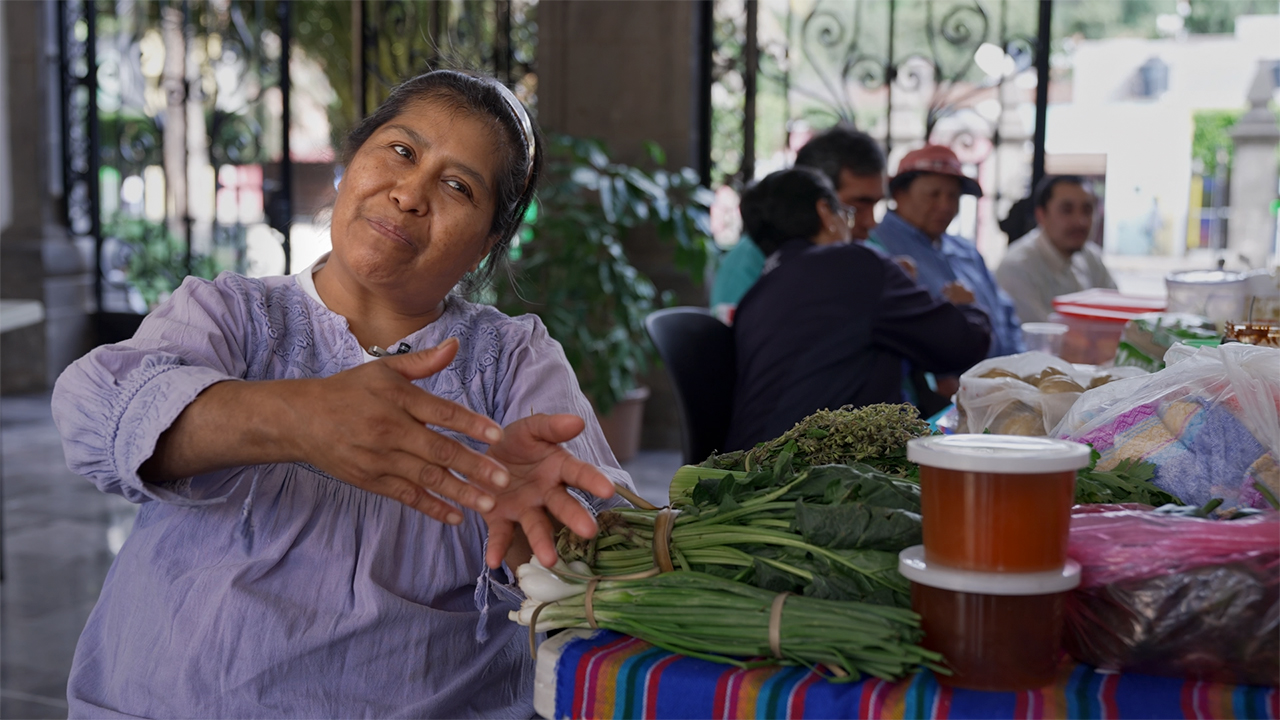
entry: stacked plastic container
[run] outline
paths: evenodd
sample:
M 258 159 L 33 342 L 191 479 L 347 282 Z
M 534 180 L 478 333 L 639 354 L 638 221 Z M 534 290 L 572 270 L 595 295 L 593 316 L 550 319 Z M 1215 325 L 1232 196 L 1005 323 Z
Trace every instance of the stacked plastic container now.
M 1061 342 L 1059 356 L 1068 362 L 1090 364 L 1102 364 L 1114 359 L 1125 323 L 1141 314 L 1165 310 L 1165 299 L 1159 298 L 1125 295 L 1113 290 L 1095 288 L 1056 297 L 1052 302 L 1054 310 L 1049 321 L 1065 324 L 1068 328 Z
M 937 678 L 944 684 L 979 690 L 1008 691 L 1036 689 L 1053 681 L 1059 664 L 1064 595 L 1080 583 L 1080 567 L 1066 557 L 1076 472 L 1089 463 L 1088 446 L 1055 439 L 984 434 L 939 436 L 910 440 L 907 459 L 920 465 L 924 544 L 900 552 L 899 569 L 912 584 L 912 608 L 921 615 L 925 646 L 942 654 L 954 674 Z

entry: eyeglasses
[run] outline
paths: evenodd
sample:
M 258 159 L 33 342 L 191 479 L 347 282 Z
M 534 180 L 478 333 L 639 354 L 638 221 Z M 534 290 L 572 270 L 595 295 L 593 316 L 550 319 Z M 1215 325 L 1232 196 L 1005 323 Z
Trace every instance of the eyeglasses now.
M 855 226 L 856 209 L 851 206 L 840 204 L 837 209 L 837 213 L 844 221 L 848 229 L 852 230 Z

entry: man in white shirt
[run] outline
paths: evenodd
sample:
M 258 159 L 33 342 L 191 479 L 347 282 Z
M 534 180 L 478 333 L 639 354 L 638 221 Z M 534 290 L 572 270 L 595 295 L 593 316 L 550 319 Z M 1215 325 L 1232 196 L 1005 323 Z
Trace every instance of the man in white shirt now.
M 996 272 L 997 283 L 1013 299 L 1019 318 L 1024 322 L 1044 322 L 1053 310 L 1052 301 L 1054 297 L 1092 288 L 1117 288 L 1104 264 L 1097 244 L 1089 242 L 1094 223 L 1097 200 L 1084 178 L 1072 175 L 1045 176 L 1038 184 L 1033 195 L 1037 227 L 1011 247 Z

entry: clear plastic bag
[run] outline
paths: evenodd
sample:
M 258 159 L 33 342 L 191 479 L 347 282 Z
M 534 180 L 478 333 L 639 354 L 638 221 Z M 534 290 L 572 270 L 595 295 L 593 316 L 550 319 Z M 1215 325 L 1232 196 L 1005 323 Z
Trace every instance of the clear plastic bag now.
M 1067 597 L 1064 646 L 1075 659 L 1108 670 L 1175 676 L 1235 684 L 1280 685 L 1280 514 L 1271 511 L 1235 520 L 1213 520 L 1173 515 L 1151 510 L 1115 510 L 1098 513 L 1083 505 L 1072 516 L 1069 555 L 1083 566 L 1081 586 Z
M 1042 436 L 1049 435 L 1085 390 L 1103 385 L 1117 378 L 1130 377 L 1146 372 L 1138 368 L 1122 368 L 1100 369 L 1092 366 L 1074 365 L 1052 355 L 1039 352 L 1028 352 L 985 360 L 961 375 L 956 401 L 958 412 L 957 432 Z
M 1052 435 L 1092 445 L 1101 455 L 1096 467 L 1104 472 L 1126 459 L 1146 460 L 1156 465 L 1154 484 L 1185 502 L 1199 506 L 1214 498 L 1223 498 L 1225 507 L 1248 506 L 1260 508 L 1268 506 L 1257 484 L 1280 494 L 1280 350 L 1233 343 L 1215 347 L 1194 348 L 1177 344 L 1164 356 L 1168 367 L 1156 373 L 1119 380 L 1084 393 L 1063 418 Z

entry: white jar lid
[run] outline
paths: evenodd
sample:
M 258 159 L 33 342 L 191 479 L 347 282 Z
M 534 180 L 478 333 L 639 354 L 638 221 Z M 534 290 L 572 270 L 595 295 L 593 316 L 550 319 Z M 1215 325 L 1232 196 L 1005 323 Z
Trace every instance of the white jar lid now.
M 1215 285 L 1243 283 L 1247 281 L 1246 276 L 1241 273 L 1231 271 L 1211 270 L 1193 270 L 1169 273 L 1166 277 L 1166 283 L 1183 284 L 1198 284 Z
M 1053 594 L 1067 591 L 1079 586 L 1081 568 L 1077 562 L 1068 559 L 1062 569 L 1039 572 L 1017 573 L 984 572 L 961 570 L 926 562 L 924 545 L 916 545 L 903 550 L 899 555 L 899 572 L 912 582 L 931 587 L 959 592 L 1005 596 L 1024 596 Z
M 1089 464 L 1090 448 L 1086 445 L 1069 441 L 1047 438 L 989 434 L 957 434 L 911 439 L 907 445 L 907 456 L 910 461 L 922 465 L 941 469 L 974 472 L 1005 473 L 1051 473 L 1077 470 Z

